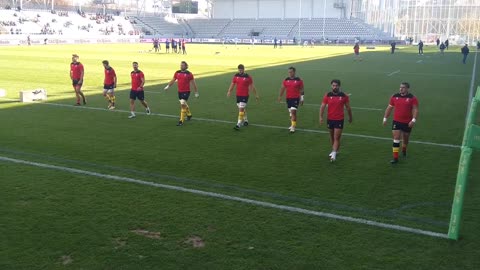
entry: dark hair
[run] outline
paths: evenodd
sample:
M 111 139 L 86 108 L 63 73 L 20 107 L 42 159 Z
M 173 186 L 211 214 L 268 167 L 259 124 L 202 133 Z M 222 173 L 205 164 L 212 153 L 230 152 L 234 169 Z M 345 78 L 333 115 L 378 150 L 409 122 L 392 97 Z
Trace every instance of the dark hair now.
M 108 60 L 103 60 L 102 63 L 103 64 L 109 65 L 109 64 Z
M 335 83 L 339 85 L 340 87 L 341 85 L 341 81 L 338 79 L 334 79 L 330 81 L 332 82 L 329 84 Z
M 287 69 L 294 71 L 292 72 L 296 72 L 296 68 L 292 66 Z
M 134 62 L 131 64 L 137 64 L 138 66 L 138 62 Z
M 401 85 L 403 85 L 407 88 L 409 89 L 410 88 L 410 84 L 407 82 L 402 82 Z
M 239 64 L 238 67 L 238 69 L 244 70 L 245 68 L 243 64 Z
M 185 64 L 186 66 L 187 69 L 188 67 L 188 65 L 186 61 L 181 61 L 181 64 Z

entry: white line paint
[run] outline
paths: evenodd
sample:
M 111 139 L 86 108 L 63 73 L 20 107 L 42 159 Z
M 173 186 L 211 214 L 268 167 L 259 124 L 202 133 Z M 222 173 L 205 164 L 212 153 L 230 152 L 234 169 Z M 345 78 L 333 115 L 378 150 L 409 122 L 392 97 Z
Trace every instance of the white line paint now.
M 36 104 L 47 105 L 51 106 L 64 107 L 78 109 L 84 109 L 102 111 L 117 112 L 126 113 L 130 113 L 130 111 L 124 110 L 115 109 L 114 111 L 109 111 L 108 109 L 95 107 L 77 106 L 65 104 L 45 102 L 46 103 L 34 103 Z M 452 148 L 460 148 L 460 145 L 438 143 L 425 141 L 421 141 L 411 140 L 410 143 L 414 143 L 441 147 Z M 391 141 L 391 138 L 366 135 L 358 134 L 346 133 L 342 133 L 343 136 L 355 137 L 360 138 L 379 140 Z M 194 117 L 194 121 L 201 121 L 217 123 L 234 124 L 237 122 L 223 120 L 203 118 Z M 287 130 L 287 128 L 285 127 L 276 126 L 260 124 L 256 124 L 250 123 L 250 126 L 260 127 L 274 129 L 282 129 Z M 311 133 L 327 134 L 328 131 L 297 128 L 297 131 L 301 131 Z M 156 113 L 153 113 L 149 116 L 157 116 L 171 118 L 178 118 L 178 115 L 172 115 Z M 144 114 L 146 113 L 140 112 L 135 113 L 138 114 Z M 19 100 L 17 99 L 4 99 L 7 100 Z
M 346 216 L 301 208 L 255 200 L 218 193 L 186 188 L 179 186 L 162 184 L 131 178 L 106 174 L 66 167 L 11 158 L 0 156 L 0 161 L 8 162 L 61 171 L 75 174 L 86 175 L 115 181 L 132 183 L 142 185 L 183 192 L 209 197 L 217 198 L 225 200 L 234 201 L 270 208 L 308 215 L 326 218 L 367 225 L 382 228 L 406 232 L 440 238 L 448 238 L 447 234 L 430 231 L 407 227 L 399 225 L 385 223 L 361 218 Z
M 465 120 L 465 124 L 467 121 L 471 105 L 473 99 L 474 91 L 475 80 L 476 74 L 476 69 L 477 59 L 478 49 L 475 53 L 474 60 L 474 64 L 472 69 L 472 73 L 470 85 L 468 102 L 467 109 L 466 117 Z
M 422 63 L 423 61 L 424 60 L 420 60 L 416 61 L 416 63 Z
M 390 73 L 386 76 L 391 76 L 400 72 L 400 70 L 396 70 L 396 71 Z

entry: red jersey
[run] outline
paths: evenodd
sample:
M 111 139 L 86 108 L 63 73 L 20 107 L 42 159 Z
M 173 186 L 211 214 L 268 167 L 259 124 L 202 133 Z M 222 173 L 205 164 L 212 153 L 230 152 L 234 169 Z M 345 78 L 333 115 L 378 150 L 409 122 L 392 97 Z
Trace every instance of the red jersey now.
M 353 48 L 355 53 L 359 53 L 359 46 L 357 45 L 356 44 Z
M 253 81 L 252 77 L 247 74 L 248 73 L 244 73 L 242 74 L 239 73 L 235 74 L 232 80 L 232 83 L 236 85 L 236 95 L 242 97 L 248 97 L 249 95 L 249 88 L 251 84 L 252 86 Z
M 111 67 L 104 69 L 105 78 L 104 81 L 105 86 L 106 85 L 110 85 L 115 83 L 115 79 L 116 75 L 115 70 Z
M 302 90 L 304 86 L 303 81 L 298 77 L 296 77 L 292 78 L 288 77 L 283 81 L 283 85 L 286 89 L 286 98 L 288 99 L 295 98 L 299 98 L 301 94 L 301 90 Z
M 418 106 L 418 101 L 416 97 L 411 94 L 410 93 L 404 96 L 403 97 L 400 93 L 396 93 L 398 94 L 395 94 L 391 97 L 389 105 L 394 107 L 394 113 L 393 120 L 398 122 L 405 123 L 409 123 L 412 119 L 413 117 L 412 110 L 414 106 Z
M 82 64 L 79 62 L 72 62 L 70 66 L 70 73 L 73 80 L 78 80 L 83 79 L 82 76 L 83 71 L 84 73 L 84 68 Z
M 181 70 L 177 70 L 174 75 L 174 79 L 177 80 L 178 90 L 178 92 L 190 92 L 190 83 L 194 78 L 193 74 L 189 71 L 187 70 L 183 71 Z
M 143 86 L 141 87 L 142 84 L 142 78 L 144 81 L 144 75 L 142 71 L 138 70 L 136 71 L 132 71 L 131 74 L 131 81 L 132 87 L 131 85 L 131 90 L 136 91 L 143 91 Z M 141 90 L 137 90 L 140 86 L 141 88 Z
M 349 96 L 342 92 L 334 93 L 335 92 L 330 92 L 325 95 L 323 99 L 322 104 L 328 105 L 327 119 L 330 120 L 344 120 L 344 106 L 349 103 Z

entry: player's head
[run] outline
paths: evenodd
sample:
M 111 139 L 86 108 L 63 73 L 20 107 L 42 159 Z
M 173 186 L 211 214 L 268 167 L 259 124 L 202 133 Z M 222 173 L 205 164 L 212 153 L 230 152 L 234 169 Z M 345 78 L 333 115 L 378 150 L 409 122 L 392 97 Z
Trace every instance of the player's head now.
M 134 70 L 138 70 L 138 62 L 134 62 L 133 61 L 132 66 Z
M 74 63 L 78 61 L 79 57 L 77 54 L 73 54 L 72 57 L 72 62 L 74 62 Z
M 296 72 L 296 68 L 292 66 L 288 68 L 288 73 L 291 78 L 295 77 Z
M 399 91 L 401 95 L 405 95 L 408 94 L 409 88 L 410 88 L 410 84 L 407 82 L 403 82 L 400 84 L 400 88 Z
M 338 92 L 340 90 L 341 82 L 341 81 L 337 79 L 333 79 L 332 81 L 331 79 L 331 87 L 333 92 Z
M 238 71 L 241 75 L 242 73 L 243 75 L 245 68 L 243 64 L 239 64 L 238 67 Z
M 180 67 L 182 71 L 184 71 L 188 69 L 188 65 L 186 61 L 182 61 Z
M 109 66 L 109 61 L 107 60 L 103 60 L 102 63 L 105 68 L 108 68 Z

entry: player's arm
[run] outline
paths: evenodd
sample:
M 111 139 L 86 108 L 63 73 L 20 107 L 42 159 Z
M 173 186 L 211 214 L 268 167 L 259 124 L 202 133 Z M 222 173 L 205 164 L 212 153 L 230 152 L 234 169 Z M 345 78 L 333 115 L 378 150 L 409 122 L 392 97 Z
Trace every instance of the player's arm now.
M 413 105 L 412 112 L 413 117 L 411 121 L 409 123 L 409 127 L 413 127 L 416 121 L 416 119 L 418 115 L 418 105 Z
M 199 96 L 197 85 L 195 79 L 193 79 L 192 78 L 191 83 L 195 92 L 195 97 L 198 98 Z
M 255 85 L 252 83 L 251 83 L 249 87 L 252 92 L 254 93 L 256 100 L 257 101 L 259 100 L 259 96 L 256 89 Z
M 140 90 L 143 89 L 145 83 L 145 79 L 143 75 L 141 78 L 141 83 L 138 89 L 136 90 Z
M 281 102 L 281 99 L 286 89 L 284 85 L 282 85 L 280 89 L 280 92 L 278 98 L 278 102 Z
M 346 107 L 349 118 L 349 123 L 352 123 L 353 120 L 351 107 L 348 101 L 347 103 L 346 101 L 345 106 Z
M 323 117 L 326 106 L 327 105 L 323 102 L 322 102 L 319 113 L 319 124 L 322 125 L 324 121 L 324 118 Z
M 82 84 L 83 83 L 84 73 L 84 69 L 82 65 L 80 76 L 79 83 Z
M 384 115 L 383 121 L 383 125 L 386 125 L 388 119 L 394 107 L 393 106 L 389 104 L 386 109 Z
M 70 69 L 70 77 L 72 81 L 73 79 L 73 71 L 74 70 Z
M 173 85 L 176 80 L 176 72 L 174 76 L 165 87 L 164 90 L 166 90 Z
M 230 86 L 227 91 L 227 97 L 230 97 L 231 95 L 231 91 L 232 93 L 235 84 L 232 82 L 230 85 Z
M 304 101 L 304 88 L 302 83 L 302 86 L 300 90 L 300 96 L 301 94 L 300 99 L 300 105 L 302 105 L 303 107 Z

